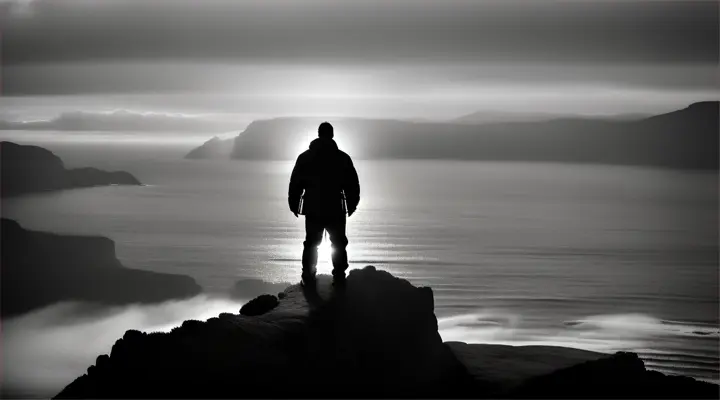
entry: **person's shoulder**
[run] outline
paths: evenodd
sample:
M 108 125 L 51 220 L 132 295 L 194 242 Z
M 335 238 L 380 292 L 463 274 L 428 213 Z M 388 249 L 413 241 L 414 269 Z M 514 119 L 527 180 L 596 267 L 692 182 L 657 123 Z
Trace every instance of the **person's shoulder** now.
M 338 153 L 341 159 L 342 159 L 345 161 L 352 162 L 352 159 L 350 155 L 343 151 L 339 149 L 338 148 Z
M 297 162 L 301 162 L 303 160 L 307 159 L 310 155 L 310 150 L 305 150 L 299 154 L 296 160 Z

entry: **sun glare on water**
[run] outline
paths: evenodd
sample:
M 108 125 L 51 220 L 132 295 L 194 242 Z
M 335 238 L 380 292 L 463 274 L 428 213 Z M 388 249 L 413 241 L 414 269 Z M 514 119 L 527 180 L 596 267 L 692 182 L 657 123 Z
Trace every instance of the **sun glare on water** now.
M 329 238 L 323 237 L 323 241 L 318 248 L 318 257 L 317 272 L 323 274 L 330 274 L 332 271 L 332 248 L 330 243 Z

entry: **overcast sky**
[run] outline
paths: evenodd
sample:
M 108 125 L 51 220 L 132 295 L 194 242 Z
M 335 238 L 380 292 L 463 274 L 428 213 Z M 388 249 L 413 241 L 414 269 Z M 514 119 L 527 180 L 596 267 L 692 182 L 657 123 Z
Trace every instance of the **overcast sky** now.
M 615 113 L 659 110 L 718 96 L 718 1 L 579 0 L 465 0 L 368 0 L 348 1 L 292 0 L 201 1 L 189 0 L 56 0 L 2 1 L 2 96 L 0 103 L 8 112 L 92 107 L 138 107 L 152 111 L 212 112 L 260 115 L 316 114 L 449 117 L 480 109 L 593 113 Z

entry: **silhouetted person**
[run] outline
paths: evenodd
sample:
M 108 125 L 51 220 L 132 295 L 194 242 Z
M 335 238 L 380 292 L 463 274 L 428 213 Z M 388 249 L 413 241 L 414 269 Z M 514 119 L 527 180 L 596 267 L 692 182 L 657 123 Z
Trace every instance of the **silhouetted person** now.
M 359 202 L 360 188 L 357 174 L 350 156 L 339 149 L 333 138 L 334 134 L 332 125 L 324 121 L 318 128 L 318 138 L 312 141 L 308 149 L 298 157 L 290 179 L 288 197 L 289 207 L 296 217 L 300 214 L 305 215 L 306 236 L 302 258 L 302 282 L 307 285 L 315 282 L 316 267 L 318 255 L 318 247 L 321 243 L 324 231 L 327 230 L 332 246 L 333 282 L 343 284 L 348 263 L 346 248 L 348 241 L 345 231 L 346 227 L 346 215 L 351 216 L 355 211 Z

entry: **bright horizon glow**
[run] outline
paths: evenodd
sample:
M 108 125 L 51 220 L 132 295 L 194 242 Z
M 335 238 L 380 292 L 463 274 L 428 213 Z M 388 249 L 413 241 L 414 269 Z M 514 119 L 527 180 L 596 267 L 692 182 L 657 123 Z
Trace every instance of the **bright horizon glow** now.
M 297 142 L 297 148 L 295 152 L 296 155 L 298 155 L 307 150 L 308 150 L 310 144 L 316 137 L 317 139 L 317 132 L 307 131 L 302 139 Z
M 658 114 L 681 108 L 698 101 L 720 99 L 720 88 L 716 76 L 716 66 L 619 65 L 564 65 L 563 69 L 543 64 L 522 65 L 491 63 L 435 65 L 307 65 L 193 63 L 189 62 L 173 63 L 153 61 L 73 63 L 5 67 L 3 71 L 12 76 L 51 76 L 63 87 L 74 88 L 74 93 L 0 97 L 0 117 L 16 120 L 51 119 L 64 112 L 106 112 L 110 110 L 130 110 L 134 113 L 234 118 L 244 125 L 254 120 L 288 116 L 323 116 L 406 119 L 448 120 L 479 111 L 564 113 L 578 115 L 602 115 L 636 113 Z M 88 88 L 88 81 L 104 82 L 108 88 Z M 697 77 L 688 85 L 681 84 L 692 77 Z M 662 80 L 665 84 L 657 84 L 654 80 Z

